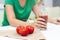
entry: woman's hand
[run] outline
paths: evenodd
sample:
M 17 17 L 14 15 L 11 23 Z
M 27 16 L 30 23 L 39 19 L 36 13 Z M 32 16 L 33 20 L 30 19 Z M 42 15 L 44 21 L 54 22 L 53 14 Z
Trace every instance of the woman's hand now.
M 37 18 L 32 25 L 33 25 L 38 28 L 46 28 L 47 23 L 43 22 L 46 21 L 45 19 L 41 18 Z

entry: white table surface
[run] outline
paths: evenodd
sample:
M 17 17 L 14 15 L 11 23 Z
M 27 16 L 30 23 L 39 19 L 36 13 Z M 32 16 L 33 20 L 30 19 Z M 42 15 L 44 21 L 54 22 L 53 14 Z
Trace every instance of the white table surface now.
M 47 23 L 49 24 L 46 26 L 48 26 L 46 31 L 40 31 L 43 33 L 47 40 L 60 40 L 60 25 L 56 25 L 51 23 Z
M 41 29 L 41 31 L 46 38 L 48 40 L 60 40 L 60 25 L 56 25 L 51 23 L 48 23 L 47 28 L 47 30 L 43 31 Z M 12 30 L 16 28 L 14 27 L 9 26 L 5 27 L 0 27 L 0 30 Z M 9 40 L 13 38 L 8 38 L 10 39 L 2 37 L 3 38 Z M 1 36 L 0 39 L 1 40 Z M 17 39 L 16 38 L 16 40 L 17 40 Z
M 0 40 L 17 40 L 17 39 L 5 37 L 0 37 Z

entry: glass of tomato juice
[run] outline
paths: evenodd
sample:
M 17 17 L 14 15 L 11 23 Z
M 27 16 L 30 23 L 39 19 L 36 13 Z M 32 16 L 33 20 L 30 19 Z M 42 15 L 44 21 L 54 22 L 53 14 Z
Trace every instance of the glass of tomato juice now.
M 43 13 L 38 17 L 41 18 L 45 19 L 45 21 L 39 20 L 47 24 L 48 20 L 48 16 L 47 13 Z M 46 27 L 42 27 L 39 29 L 43 30 L 46 30 L 47 29 L 47 25 L 44 26 Z

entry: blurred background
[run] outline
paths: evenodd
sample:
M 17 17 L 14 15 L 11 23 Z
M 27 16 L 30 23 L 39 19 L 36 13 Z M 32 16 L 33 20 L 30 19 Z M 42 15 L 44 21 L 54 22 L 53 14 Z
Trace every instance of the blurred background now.
M 0 0 L 0 27 L 1 25 L 3 20 L 4 8 L 4 0 Z
M 40 11 L 41 9 L 43 13 L 44 12 L 48 13 L 49 16 L 53 18 L 55 17 L 59 17 L 60 15 L 60 0 L 36 0 L 37 3 L 43 2 L 45 4 L 41 6 Z M 3 20 L 4 8 L 4 0 L 0 0 L 0 27 L 1 25 L 1 24 Z M 30 18 L 34 18 L 34 15 L 32 11 L 30 17 Z M 40 8 L 40 3 L 39 6 Z

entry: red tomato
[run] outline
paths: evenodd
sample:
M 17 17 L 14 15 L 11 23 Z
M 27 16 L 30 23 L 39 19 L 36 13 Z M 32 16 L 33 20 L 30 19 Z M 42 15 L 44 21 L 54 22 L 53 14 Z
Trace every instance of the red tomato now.
M 28 25 L 26 26 L 29 31 L 29 34 L 32 34 L 34 31 L 34 27 L 32 27 Z
M 17 27 L 16 30 L 16 31 L 19 35 L 19 31 L 20 27 Z
M 28 34 L 29 33 L 27 28 L 22 26 L 18 27 L 17 26 L 17 30 L 16 28 L 18 34 L 22 35 L 23 36 L 27 36 Z

